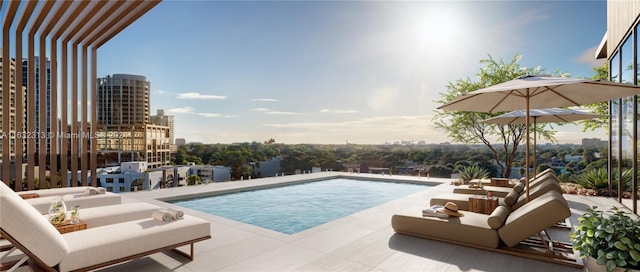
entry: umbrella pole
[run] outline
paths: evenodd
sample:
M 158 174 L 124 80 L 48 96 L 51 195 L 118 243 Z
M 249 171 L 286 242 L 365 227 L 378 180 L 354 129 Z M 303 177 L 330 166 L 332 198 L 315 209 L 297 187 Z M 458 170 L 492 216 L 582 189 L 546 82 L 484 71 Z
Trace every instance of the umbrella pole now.
M 534 122 L 533 127 L 533 136 L 534 134 L 533 143 L 533 177 L 534 179 L 537 174 L 537 130 L 536 132 L 537 126 L 537 117 L 539 116 L 534 116 L 533 118 Z
M 530 188 L 529 184 L 530 180 L 529 163 L 530 158 L 529 157 L 529 151 L 530 139 L 529 135 L 530 131 L 529 130 L 530 122 L 529 117 L 530 119 L 530 112 L 529 89 L 527 88 L 525 96 L 526 102 L 526 133 L 525 164 L 525 168 L 526 190 L 526 200 L 527 204 L 529 201 L 529 188 Z

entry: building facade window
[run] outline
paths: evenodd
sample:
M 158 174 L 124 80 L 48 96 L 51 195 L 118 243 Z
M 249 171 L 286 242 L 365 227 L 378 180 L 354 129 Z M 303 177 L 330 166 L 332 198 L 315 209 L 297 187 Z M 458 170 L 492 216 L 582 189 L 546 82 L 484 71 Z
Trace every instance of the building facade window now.
M 637 214 L 638 194 L 637 195 L 638 179 L 638 167 L 637 163 L 638 143 L 638 128 L 640 125 L 637 113 L 638 102 L 637 97 L 627 97 L 610 101 L 610 175 L 611 187 L 614 188 L 619 201 L 630 208 Z M 629 30 L 630 33 L 615 51 L 609 59 L 609 64 L 610 68 L 609 73 L 611 81 L 638 85 L 638 66 L 639 60 L 637 56 L 638 46 L 636 42 L 638 25 L 637 24 Z

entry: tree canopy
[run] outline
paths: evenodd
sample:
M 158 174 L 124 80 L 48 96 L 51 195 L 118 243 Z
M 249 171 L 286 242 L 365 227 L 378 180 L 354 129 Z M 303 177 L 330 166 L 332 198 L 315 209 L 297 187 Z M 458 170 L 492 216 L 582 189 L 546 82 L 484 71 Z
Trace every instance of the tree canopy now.
M 510 175 L 511 168 L 514 162 L 519 144 L 526 136 L 526 125 L 492 125 L 480 121 L 503 113 L 490 113 L 459 111 L 449 111 L 437 110 L 433 118 L 436 126 L 445 130 L 449 138 L 454 142 L 469 144 L 481 143 L 487 146 L 493 153 L 493 157 L 500 169 L 500 176 L 506 177 Z M 490 54 L 487 59 L 480 60 L 480 64 L 484 65 L 476 75 L 477 82 L 468 77 L 448 83 L 446 93 L 440 93 L 441 98 L 435 102 L 443 104 L 449 102 L 460 95 L 507 81 L 529 74 L 539 74 L 543 72 L 544 68 L 526 68 L 519 65 L 522 56 L 518 54 L 508 62 L 493 59 Z M 546 125 L 540 125 L 535 129 L 539 136 L 555 143 L 554 131 L 546 129 Z
M 583 131 L 591 130 L 592 131 L 598 129 L 604 128 L 608 128 L 608 117 L 603 117 L 601 118 L 596 118 L 582 121 L 583 127 Z M 584 108 L 590 109 L 593 113 L 598 114 L 605 116 L 609 116 L 609 102 L 605 101 L 584 106 Z M 599 67 L 593 67 L 595 74 L 591 79 L 602 80 L 609 80 L 609 66 L 606 61 L 605 64 Z

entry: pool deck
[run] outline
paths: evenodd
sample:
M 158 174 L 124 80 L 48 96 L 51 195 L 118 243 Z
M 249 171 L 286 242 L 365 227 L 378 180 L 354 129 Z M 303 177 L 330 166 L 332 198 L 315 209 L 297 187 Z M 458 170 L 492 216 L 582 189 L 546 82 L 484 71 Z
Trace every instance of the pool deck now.
M 395 234 L 390 224 L 392 214 L 403 211 L 419 211 L 428 205 L 428 199 L 439 193 L 452 191 L 451 179 L 344 173 L 338 172 L 319 173 L 211 184 L 122 194 L 125 202 L 144 201 L 167 207 L 174 207 L 211 222 L 212 239 L 197 243 L 195 260 L 191 261 L 174 253 L 158 253 L 143 258 L 107 268 L 100 271 L 391 271 L 582 271 L 574 268 L 436 241 Z M 172 205 L 157 199 L 243 190 L 243 188 L 258 186 L 262 187 L 292 182 L 302 179 L 331 177 L 335 175 L 392 179 L 434 183 L 439 185 L 292 235 L 288 235 L 220 217 Z M 565 195 L 572 209 L 571 225 L 575 225 L 577 217 L 589 207 L 596 205 L 605 209 L 618 204 L 613 199 Z M 555 239 L 568 241 L 568 231 L 561 231 Z

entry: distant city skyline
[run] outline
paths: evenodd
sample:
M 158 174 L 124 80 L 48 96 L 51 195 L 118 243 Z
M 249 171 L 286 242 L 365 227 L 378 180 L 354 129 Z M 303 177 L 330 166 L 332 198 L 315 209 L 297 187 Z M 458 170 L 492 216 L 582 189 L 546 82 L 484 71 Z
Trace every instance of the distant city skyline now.
M 432 143 L 450 142 L 445 133 L 433 126 L 431 116 L 438 105 L 434 102 L 445 89 L 448 82 L 467 77 L 473 78 L 481 66 L 479 61 L 488 57 L 509 60 L 517 54 L 522 54 L 521 67 L 545 67 L 549 73 L 559 71 L 578 78 L 594 76 L 593 68 L 604 62 L 595 60 L 595 50 L 606 30 L 606 1 L 600 1 L 518 1 L 514 2 L 452 1 L 390 2 L 386 1 L 272 2 L 164 1 L 99 50 L 98 76 L 120 73 L 145 75 L 153 83 L 151 93 L 151 111 L 162 109 L 175 117 L 175 137 L 191 142 L 215 143 L 262 142 L 272 138 L 280 143 L 357 144 L 380 144 L 405 140 Z M 580 143 L 582 138 L 608 138 L 605 130 L 582 132 L 578 125 L 554 125 L 559 143 Z

